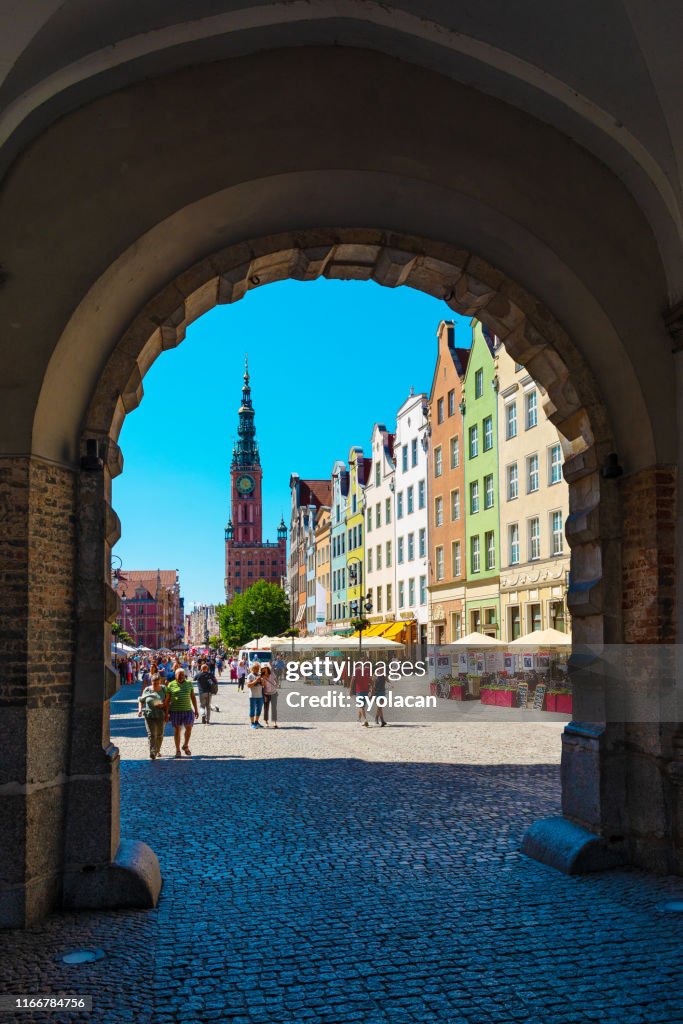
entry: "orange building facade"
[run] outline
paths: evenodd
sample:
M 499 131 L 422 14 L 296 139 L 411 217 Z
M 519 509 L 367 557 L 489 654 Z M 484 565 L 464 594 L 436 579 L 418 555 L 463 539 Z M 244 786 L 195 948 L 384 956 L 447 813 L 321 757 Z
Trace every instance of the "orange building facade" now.
M 466 577 L 465 490 L 463 420 L 461 409 L 462 387 L 469 354 L 469 350 L 455 347 L 453 321 L 441 321 L 437 331 L 438 349 L 429 402 L 429 414 L 431 433 L 428 481 L 429 537 L 429 575 L 428 598 L 429 603 L 430 643 L 441 644 L 453 642 L 467 632 L 465 620 L 465 587 Z

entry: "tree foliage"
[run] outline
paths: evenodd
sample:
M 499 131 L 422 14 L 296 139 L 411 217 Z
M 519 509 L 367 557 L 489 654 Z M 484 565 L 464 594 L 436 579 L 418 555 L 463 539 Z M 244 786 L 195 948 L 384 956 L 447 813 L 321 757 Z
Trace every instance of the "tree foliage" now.
M 258 636 L 266 635 L 273 636 L 281 634 L 289 623 L 289 605 L 284 591 L 277 585 L 261 580 L 242 594 L 237 594 L 230 604 L 219 606 L 218 610 L 221 638 L 227 647 L 238 647 Z
M 135 642 L 127 631 L 117 622 L 112 624 L 111 630 L 116 642 L 131 646 L 135 646 Z

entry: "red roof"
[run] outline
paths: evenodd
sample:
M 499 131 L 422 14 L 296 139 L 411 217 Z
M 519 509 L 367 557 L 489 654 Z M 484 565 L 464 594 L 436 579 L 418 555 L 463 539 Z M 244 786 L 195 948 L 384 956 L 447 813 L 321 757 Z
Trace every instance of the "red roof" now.
M 156 595 L 159 582 L 162 588 L 171 589 L 177 585 L 177 570 L 124 570 L 119 575 L 116 589 L 120 596 L 133 599 L 136 590 L 141 587 L 147 591 L 152 598 Z
M 324 506 L 330 506 L 331 502 L 331 482 L 329 479 L 323 480 L 309 480 L 299 480 L 299 500 L 301 506 L 312 505 L 317 507 Z

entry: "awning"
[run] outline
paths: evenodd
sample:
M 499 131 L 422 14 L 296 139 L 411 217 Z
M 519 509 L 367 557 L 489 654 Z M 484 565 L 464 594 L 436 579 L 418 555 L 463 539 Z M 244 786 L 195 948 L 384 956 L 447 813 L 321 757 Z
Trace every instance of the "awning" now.
M 402 622 L 396 622 L 390 625 L 388 629 L 383 634 L 386 639 L 396 639 L 400 636 L 404 636 L 406 629 L 411 625 L 410 621 L 404 621 Z
M 302 605 L 299 609 L 296 618 L 295 623 L 297 624 L 301 622 L 305 621 L 306 609 L 306 605 Z

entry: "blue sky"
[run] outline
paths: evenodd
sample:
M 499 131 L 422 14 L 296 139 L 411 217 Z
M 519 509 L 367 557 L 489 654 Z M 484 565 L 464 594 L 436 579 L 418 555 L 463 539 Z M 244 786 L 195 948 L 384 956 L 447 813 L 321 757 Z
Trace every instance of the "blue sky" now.
M 290 500 L 288 483 L 292 471 L 303 477 L 328 477 L 336 458 L 345 459 L 353 443 L 368 450 L 374 422 L 382 422 L 392 431 L 396 412 L 413 385 L 416 391 L 429 391 L 436 352 L 436 328 L 441 319 L 456 319 L 456 344 L 469 347 L 471 331 L 468 320 L 456 316 L 444 303 L 408 288 L 387 289 L 370 282 L 321 281 L 288 281 L 257 288 L 236 304 L 217 307 L 192 324 L 182 345 L 161 355 L 145 377 L 143 403 L 126 418 L 119 440 L 125 459 L 123 474 L 114 481 L 114 504 L 122 524 L 122 537 L 115 549 L 126 569 L 178 569 L 187 609 L 195 602 L 217 602 L 223 600 L 224 530 L 229 511 L 229 468 L 236 427 L 245 352 L 249 354 L 253 402 L 263 470 L 264 539 L 274 540 L 281 513 L 288 523 Z

